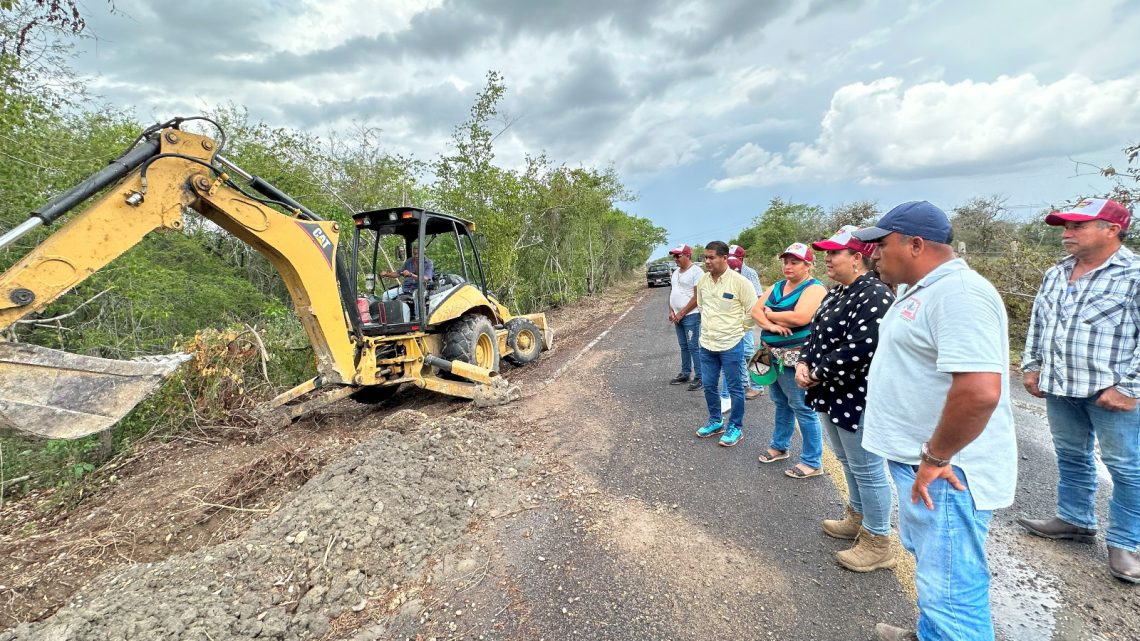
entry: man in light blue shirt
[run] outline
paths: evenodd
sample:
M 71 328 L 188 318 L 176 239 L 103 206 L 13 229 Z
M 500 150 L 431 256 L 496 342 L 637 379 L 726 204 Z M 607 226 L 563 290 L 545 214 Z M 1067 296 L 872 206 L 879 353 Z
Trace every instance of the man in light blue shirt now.
M 863 448 L 886 458 L 899 498 L 899 531 L 902 544 L 915 555 L 919 616 L 916 632 L 879 623 L 875 630 L 883 641 L 993 641 L 994 633 L 989 602 L 989 576 L 984 549 L 993 510 L 1013 503 L 1017 464 L 1016 445 L 1008 382 L 1008 322 L 1002 300 L 992 285 L 953 254 L 951 222 L 943 211 L 927 201 L 903 203 L 889 212 L 874 226 L 852 234 L 861 241 L 879 243 L 873 255 L 884 281 L 900 285 L 900 292 L 881 322 L 878 348 L 869 370 Z
M 430 258 L 424 256 L 424 274 L 417 276 L 419 251 L 418 245 L 412 245 L 410 254 L 401 267 L 399 271 L 381 272 L 380 275 L 384 277 L 396 278 L 403 277 L 400 294 L 410 294 L 414 293 L 420 281 L 426 282 L 433 277 L 434 266 Z

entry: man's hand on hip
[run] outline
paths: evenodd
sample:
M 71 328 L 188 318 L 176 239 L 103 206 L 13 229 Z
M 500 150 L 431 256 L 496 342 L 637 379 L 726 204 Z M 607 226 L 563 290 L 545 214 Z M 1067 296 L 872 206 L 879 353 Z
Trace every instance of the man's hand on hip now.
M 1033 396 L 1040 398 L 1044 398 L 1045 394 L 1039 390 L 1040 371 L 1028 371 L 1023 373 L 1023 385 L 1027 392 Z
M 1138 399 L 1126 396 L 1120 392 L 1114 387 L 1109 387 L 1102 391 L 1102 392 L 1095 402 L 1099 407 L 1112 411 L 1126 412 L 1135 409 L 1137 405 Z
M 929 495 L 928 488 L 931 483 L 940 478 L 946 479 L 956 490 L 963 491 L 967 489 L 956 476 L 951 465 L 941 466 L 935 466 L 922 461 L 916 474 L 916 480 L 912 486 L 911 499 L 912 503 L 917 503 L 920 498 L 928 509 L 933 510 L 935 505 Z

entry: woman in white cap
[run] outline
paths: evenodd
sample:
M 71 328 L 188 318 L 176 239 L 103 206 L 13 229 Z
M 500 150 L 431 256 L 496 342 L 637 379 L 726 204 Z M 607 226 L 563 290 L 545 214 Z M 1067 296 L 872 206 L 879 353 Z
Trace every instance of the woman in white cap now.
M 839 565 L 854 571 L 864 572 L 895 566 L 895 548 L 889 535 L 892 498 L 884 459 L 862 448 L 862 418 L 866 401 L 867 373 L 878 343 L 879 324 L 894 298 L 891 290 L 869 270 L 875 245 L 857 240 L 851 235 L 858 227 L 846 225 L 830 238 L 813 244 L 813 248 L 826 252 L 826 267 L 829 278 L 837 283 L 824 299 L 812 320 L 812 332 L 803 349 L 795 371 L 797 384 L 807 391 L 807 401 L 818 413 L 836 456 L 841 463 L 848 487 L 848 505 L 843 518 L 822 520 L 822 529 L 828 536 L 856 541 L 851 548 L 836 553 Z
M 794 367 L 800 359 L 800 351 L 811 332 L 811 320 L 827 291 L 821 282 L 812 276 L 813 252 L 804 243 L 794 243 L 778 256 L 783 262 L 783 279 L 771 286 L 761 297 L 752 311 L 753 318 L 762 329 L 761 340 L 767 346 L 773 365 L 781 364 L 782 368 L 769 390 L 776 409 L 773 435 L 768 449 L 758 456 L 760 463 L 772 463 L 789 458 L 789 444 L 798 423 L 803 442 L 799 463 L 784 472 L 790 477 L 801 479 L 822 475 L 822 431 L 817 415 L 805 402 L 805 391 L 796 384 Z

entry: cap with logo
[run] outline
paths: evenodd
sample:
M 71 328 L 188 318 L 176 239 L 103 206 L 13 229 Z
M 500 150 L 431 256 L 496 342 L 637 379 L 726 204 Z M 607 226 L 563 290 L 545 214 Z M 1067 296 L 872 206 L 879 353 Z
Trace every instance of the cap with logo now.
M 1050 225 L 1062 226 L 1067 222 L 1081 222 L 1093 220 L 1102 220 L 1114 224 L 1120 225 L 1122 230 L 1127 230 L 1130 224 L 1131 212 L 1121 204 L 1111 199 L 1089 198 L 1080 201 L 1072 207 L 1061 211 L 1054 211 L 1046 217 L 1045 222 Z
M 728 266 L 735 271 L 740 271 L 744 263 L 745 251 L 743 247 L 735 244 L 734 245 L 730 245 L 727 260 Z
M 853 236 L 853 232 L 857 231 L 859 227 L 852 225 L 845 225 L 828 239 L 819 241 L 812 243 L 812 247 L 817 250 L 826 251 L 831 251 L 849 249 L 864 255 L 870 257 L 874 250 L 874 244 L 861 241 Z
M 791 256 L 806 262 L 814 262 L 814 255 L 810 248 L 805 244 L 801 243 L 792 243 L 788 248 L 778 256 L 782 259 L 786 256 Z
M 675 256 L 677 255 L 692 256 L 692 249 L 688 244 L 683 244 L 679 246 L 670 250 L 668 253 Z
M 749 377 L 754 384 L 759 385 L 769 385 L 774 383 L 783 365 L 778 359 L 774 365 L 767 350 L 756 352 L 748 366 L 748 371 Z
M 896 232 L 909 236 L 916 236 L 932 242 L 950 244 L 953 239 L 953 231 L 948 217 L 944 211 L 927 201 L 912 201 L 898 205 L 882 217 L 874 226 L 858 230 L 852 233 L 853 237 L 862 242 L 875 242 L 892 233 Z

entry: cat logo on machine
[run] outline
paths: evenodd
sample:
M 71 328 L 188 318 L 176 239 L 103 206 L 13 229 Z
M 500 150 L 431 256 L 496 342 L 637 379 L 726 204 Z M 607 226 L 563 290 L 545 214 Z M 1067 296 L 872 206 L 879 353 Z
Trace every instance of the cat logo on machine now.
M 318 223 L 308 222 L 294 221 L 304 230 L 306 234 L 316 245 L 321 252 L 330 268 L 332 268 L 333 260 L 333 256 L 335 249 L 332 241 Z

